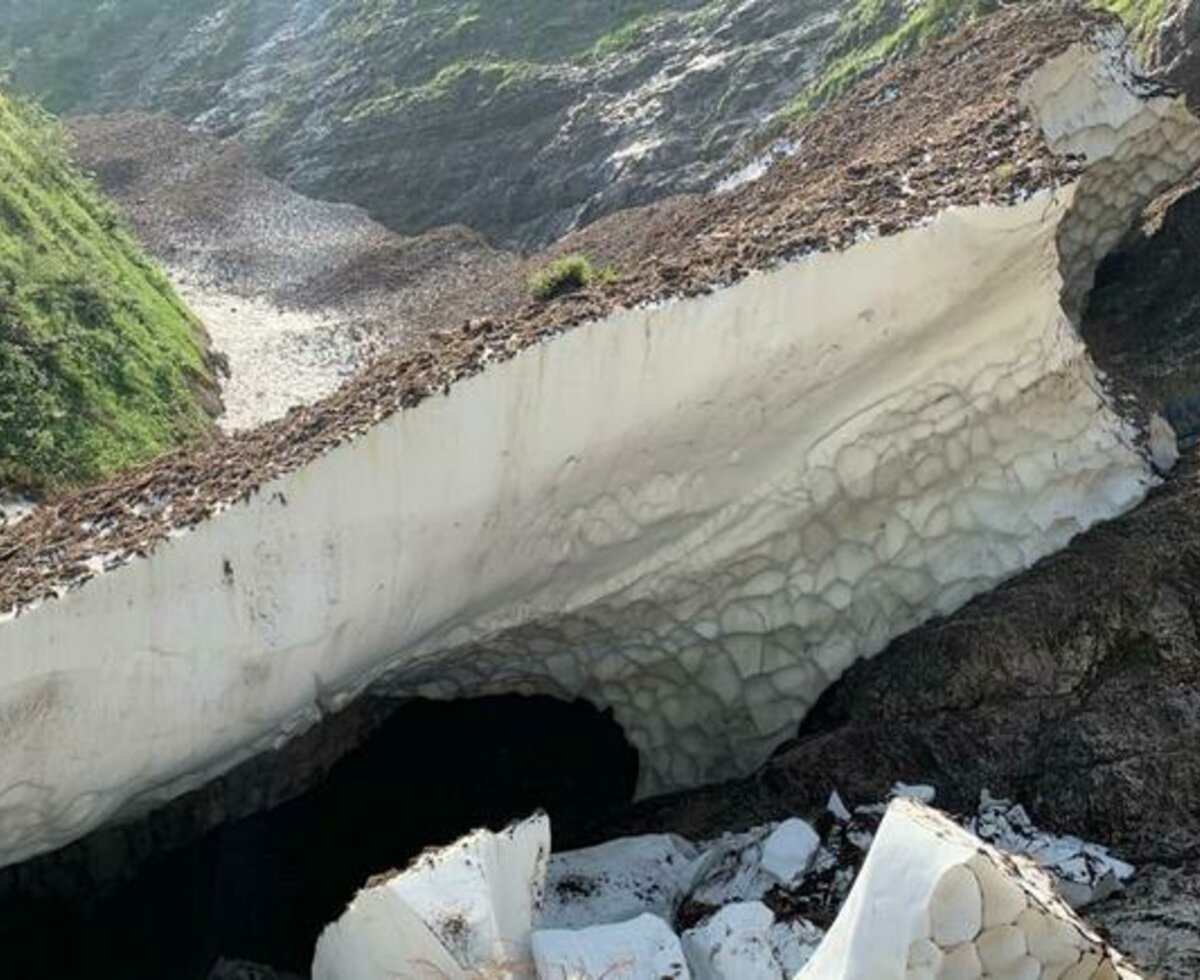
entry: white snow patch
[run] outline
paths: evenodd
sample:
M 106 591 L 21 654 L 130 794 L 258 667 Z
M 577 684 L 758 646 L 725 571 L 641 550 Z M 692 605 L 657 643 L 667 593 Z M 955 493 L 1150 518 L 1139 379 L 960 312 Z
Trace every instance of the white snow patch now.
M 532 937 L 533 955 L 538 977 L 544 980 L 675 980 L 687 980 L 690 976 L 679 940 L 663 920 L 649 913 L 627 922 L 601 925 L 579 930 L 538 930 Z
M 796 817 L 782 822 L 766 839 L 763 844 L 760 864 L 764 871 L 785 887 L 795 887 L 810 868 L 821 846 L 820 838 L 814 829 L 806 822 Z
M 773 912 L 760 902 L 733 903 L 722 909 L 701 925 L 683 934 L 682 944 L 692 976 L 698 980 L 783 980 L 782 968 L 776 960 L 771 940 L 771 931 L 775 921 Z
M 16 524 L 30 516 L 37 508 L 37 502 L 31 499 L 18 494 L 11 494 L 0 492 L 0 528 Z
M 727 194 L 741 187 L 758 181 L 770 171 L 778 162 L 799 152 L 802 145 L 801 141 L 790 139 L 780 139 L 773 144 L 768 149 L 719 181 L 715 188 L 717 194 Z
M 529 939 L 535 912 L 540 906 L 550 848 L 550 824 L 544 814 L 513 826 L 498 835 L 481 829 L 448 847 L 422 856 L 408 870 L 360 892 L 341 919 L 326 929 L 318 943 L 313 966 L 313 980 L 352 980 L 438 976 L 448 980 L 483 974 L 517 978 L 531 975 Z
M 228 432 L 250 429 L 286 414 L 289 409 L 321 400 L 364 366 L 373 348 L 366 337 L 356 337 L 334 318 L 317 313 L 281 309 L 266 298 L 251 298 L 200 286 L 175 283 L 181 298 L 203 323 L 216 350 L 228 358 L 229 373 L 221 388 L 225 411 L 218 422 Z
M 1074 908 L 1081 909 L 1118 891 L 1134 874 L 1134 867 L 1114 857 L 1106 848 L 1071 835 L 1059 836 L 1037 829 L 1023 806 L 1008 800 L 993 798 L 985 791 L 982 795 L 978 815 L 967 822 L 967 828 L 982 839 L 1004 851 L 1029 857 L 1052 874 L 1063 897 Z

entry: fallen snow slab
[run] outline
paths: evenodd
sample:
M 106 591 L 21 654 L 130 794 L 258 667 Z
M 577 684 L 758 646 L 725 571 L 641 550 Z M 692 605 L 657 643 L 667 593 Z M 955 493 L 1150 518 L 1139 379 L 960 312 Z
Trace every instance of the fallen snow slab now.
M 771 931 L 775 918 L 771 910 L 761 902 L 734 903 L 719 911 L 704 923 L 684 934 L 682 944 L 693 977 L 697 980 L 783 980 L 783 971 L 776 960 L 771 941 Z
M 855 885 L 827 937 L 796 980 L 923 980 L 992 977 L 1114 980 L 1139 976 L 1055 895 L 1049 876 L 1029 861 L 1005 855 L 964 830 L 944 816 L 912 799 L 898 799 L 890 806 Z
M 825 935 L 821 929 L 813 924 L 802 919 L 776 922 L 770 930 L 770 941 L 776 961 L 783 970 L 784 977 L 790 980 L 803 968 L 816 952 Z
M 785 887 L 792 887 L 798 884 L 810 868 L 821 846 L 820 837 L 808 823 L 796 817 L 782 822 L 763 843 L 761 859 L 761 868 Z
M 580 930 L 543 930 L 534 933 L 532 943 L 534 961 L 540 980 L 688 980 L 690 975 L 679 940 L 664 921 L 656 916 L 645 914 L 625 923 L 607 924 Z
M 422 855 L 408 870 L 362 890 L 339 921 L 327 928 L 317 944 L 312 980 L 455 980 L 482 975 L 497 978 L 531 978 L 529 939 L 535 913 L 541 902 L 550 847 L 550 829 L 548 817 L 539 815 L 497 834 L 481 829 L 448 847 Z
M 695 863 L 692 886 L 687 898 L 703 906 L 721 907 L 734 902 L 757 901 L 778 883 L 762 866 L 763 848 L 766 841 L 776 828 L 777 824 L 769 824 L 739 833 L 730 833 L 701 845 L 702 853 Z
M 670 920 L 690 883 L 698 850 L 693 844 L 675 835 L 651 835 L 616 840 L 591 848 L 554 855 L 550 860 L 545 899 L 540 922 L 545 929 L 571 929 L 600 924 L 620 922 L 648 913 Z

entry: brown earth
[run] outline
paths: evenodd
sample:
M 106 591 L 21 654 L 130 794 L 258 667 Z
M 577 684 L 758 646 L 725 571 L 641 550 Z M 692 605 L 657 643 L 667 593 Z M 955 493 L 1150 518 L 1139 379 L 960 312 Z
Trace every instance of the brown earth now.
M 457 322 L 450 317 L 422 343 L 369 369 L 331 397 L 250 433 L 171 455 L 94 490 L 50 504 L 17 526 L 0 531 L 0 609 L 44 599 L 89 577 L 85 559 L 98 554 L 136 555 L 153 547 L 173 528 L 191 526 L 207 518 L 218 504 L 249 496 L 266 481 L 302 465 L 395 412 L 408 408 L 483 369 L 485 361 L 500 359 L 617 307 L 706 292 L 776 262 L 808 252 L 846 248 L 865 235 L 895 234 L 948 206 L 1011 201 L 1073 179 L 1078 164 L 1050 155 L 1015 96 L 1018 83 L 1049 58 L 1085 36 L 1101 18 L 1074 5 L 1050 2 L 999 12 L 911 61 L 876 76 L 798 128 L 801 152 L 777 165 L 764 179 L 727 194 L 680 200 L 582 232 L 570 246 L 586 246 L 617 263 L 617 280 L 545 303 L 529 302 L 511 315 Z
M 379 332 L 388 341 L 474 316 L 512 309 L 523 299 L 519 257 L 490 247 L 479 234 L 459 226 L 412 237 L 401 236 L 373 220 L 358 207 L 313 200 L 264 175 L 248 159 L 237 142 L 215 140 L 164 116 L 127 112 L 119 115 L 78 117 L 67 121 L 73 159 L 115 199 L 140 240 L 177 275 L 239 295 L 265 297 L 281 308 L 333 313 L 348 325 Z

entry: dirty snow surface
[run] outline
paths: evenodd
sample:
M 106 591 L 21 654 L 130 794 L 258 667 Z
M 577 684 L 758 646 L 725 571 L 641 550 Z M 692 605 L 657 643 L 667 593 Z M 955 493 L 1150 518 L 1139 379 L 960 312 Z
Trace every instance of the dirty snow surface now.
M 214 289 L 176 283 L 179 294 L 204 325 L 213 346 L 226 360 L 221 376 L 224 411 L 218 422 L 228 432 L 250 429 L 286 414 L 292 407 L 312 403 L 331 393 L 365 364 L 380 342 L 369 332 L 349 329 L 331 313 L 281 309 L 265 298 L 249 297 Z

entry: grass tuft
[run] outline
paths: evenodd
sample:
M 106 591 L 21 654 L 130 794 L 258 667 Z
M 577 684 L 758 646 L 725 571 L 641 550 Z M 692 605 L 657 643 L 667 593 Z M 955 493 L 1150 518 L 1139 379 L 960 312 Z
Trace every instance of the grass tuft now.
M 596 270 L 588 258 L 577 253 L 559 258 L 551 262 L 531 276 L 529 280 L 529 290 L 534 299 L 545 302 L 594 284 L 610 282 L 616 277 L 613 269 Z

